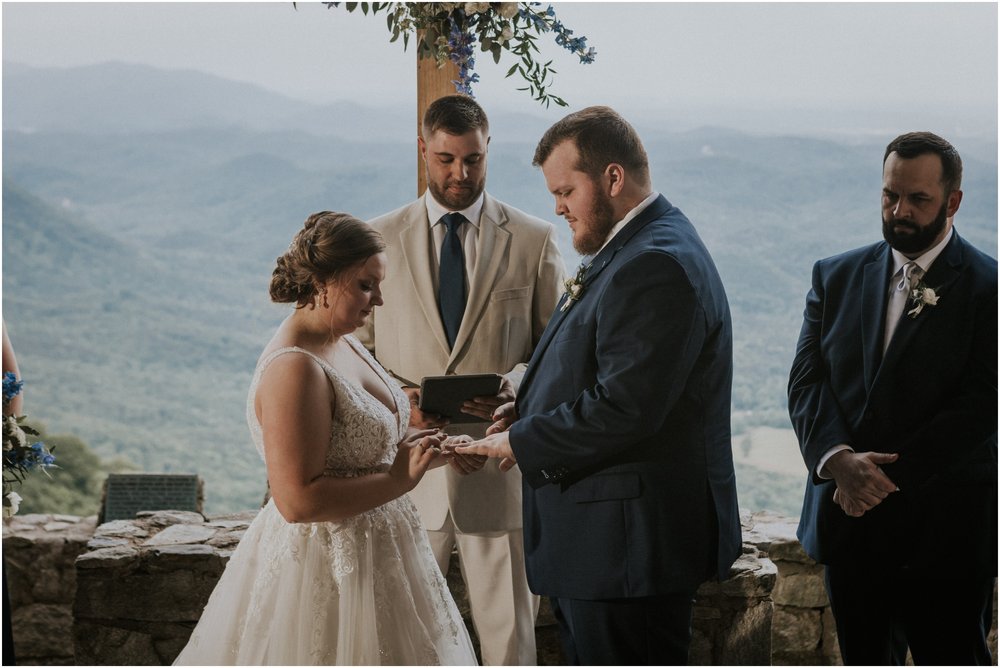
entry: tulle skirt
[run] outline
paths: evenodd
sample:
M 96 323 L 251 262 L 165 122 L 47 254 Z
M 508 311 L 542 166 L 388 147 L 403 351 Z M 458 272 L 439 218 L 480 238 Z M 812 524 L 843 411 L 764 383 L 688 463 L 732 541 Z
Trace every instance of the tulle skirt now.
M 405 496 L 342 523 L 288 524 L 270 500 L 246 531 L 212 594 L 188 643 L 174 665 L 473 665 L 477 661 L 466 629 L 438 567 L 411 501 Z

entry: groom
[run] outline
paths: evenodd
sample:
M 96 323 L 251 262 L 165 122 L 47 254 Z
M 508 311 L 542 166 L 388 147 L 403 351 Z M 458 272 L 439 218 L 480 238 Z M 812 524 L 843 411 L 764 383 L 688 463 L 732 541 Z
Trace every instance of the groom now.
M 577 252 L 591 257 L 570 283 L 535 350 L 514 403 L 498 408 L 488 436 L 459 450 L 503 459 L 502 469 L 518 464 L 523 477 L 524 539 L 529 584 L 534 592 L 550 596 L 571 664 L 685 664 L 687 659 L 693 598 L 698 585 L 714 576 L 725 578 L 742 547 L 730 439 L 732 332 L 726 295 L 710 255 L 687 217 L 651 188 L 647 155 L 633 127 L 609 107 L 591 107 L 566 116 L 544 134 L 533 157 L 556 201 L 556 213 L 568 220 Z

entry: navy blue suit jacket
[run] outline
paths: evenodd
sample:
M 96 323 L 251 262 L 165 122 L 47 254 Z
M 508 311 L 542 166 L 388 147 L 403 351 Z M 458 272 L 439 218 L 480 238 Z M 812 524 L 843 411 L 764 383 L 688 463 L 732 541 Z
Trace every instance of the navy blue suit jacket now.
M 510 441 L 523 476 L 524 536 L 528 581 L 536 594 L 592 600 L 691 592 L 716 572 L 724 579 L 742 548 L 730 438 L 732 334 L 727 297 L 710 255 L 687 218 L 661 195 L 623 228 L 592 261 L 579 299 L 563 312 L 564 295 L 534 352 L 517 395 L 518 421 L 510 428 Z
M 907 313 L 914 305 L 908 303 L 883 359 L 882 347 L 892 254 L 885 241 L 823 260 L 815 265 L 803 323 L 788 386 L 790 415 L 809 472 L 798 536 L 809 555 L 823 563 L 866 562 L 892 568 L 939 568 L 952 559 L 964 570 L 996 572 L 997 516 L 997 263 L 955 234 L 922 280 L 938 293 L 939 301 L 912 318 Z M 844 442 L 855 450 L 900 453 L 897 462 L 881 467 L 900 489 L 860 518 L 849 518 L 832 500 L 835 483 L 815 476 L 816 465 L 829 448 Z

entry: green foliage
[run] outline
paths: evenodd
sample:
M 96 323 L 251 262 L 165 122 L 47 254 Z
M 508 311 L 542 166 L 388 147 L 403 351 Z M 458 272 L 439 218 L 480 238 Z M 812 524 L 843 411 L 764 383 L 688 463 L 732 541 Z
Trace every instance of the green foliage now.
M 86 516 L 98 513 L 101 497 L 101 490 L 108 473 L 118 473 L 135 469 L 124 457 L 106 461 L 101 459 L 77 436 L 65 434 L 48 434 L 43 425 L 35 423 L 34 427 L 40 432 L 40 437 L 56 456 L 57 466 L 28 477 L 22 484 L 15 486 L 14 490 L 23 498 L 18 514 L 41 513 L 53 513 Z
M 586 37 L 573 37 L 573 32 L 556 19 L 555 11 L 551 5 L 542 10 L 538 3 L 497 2 L 461 3 L 366 3 L 348 2 L 343 4 L 349 13 L 361 8 L 363 14 L 385 12 L 390 44 L 402 36 L 404 49 L 408 48 L 410 33 L 423 31 L 417 44 L 418 57 L 433 59 L 441 68 L 450 61 L 459 66 L 459 79 L 453 82 L 457 92 L 473 95 L 471 86 L 480 78 L 473 71 L 475 63 L 473 44 L 478 40 L 481 52 L 489 52 L 494 62 L 498 64 L 505 50 L 519 59 L 507 72 L 506 78 L 518 73 L 528 85 L 517 90 L 528 92 L 534 99 L 547 107 L 553 102 L 560 106 L 567 106 L 566 101 L 547 90 L 556 71 L 549 61 L 542 63 L 534 60 L 539 51 L 537 37 L 546 33 L 552 34 L 556 43 L 579 57 L 581 64 L 593 63 L 597 50 L 588 46 Z M 327 7 L 338 7 L 340 2 L 329 2 Z

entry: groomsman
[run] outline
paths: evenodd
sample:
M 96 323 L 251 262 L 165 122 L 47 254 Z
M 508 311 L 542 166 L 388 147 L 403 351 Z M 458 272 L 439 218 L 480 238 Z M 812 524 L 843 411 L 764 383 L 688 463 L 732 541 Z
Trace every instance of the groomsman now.
M 732 332 L 727 298 L 715 266 L 698 233 L 681 211 L 652 189 L 647 155 L 633 127 L 609 107 L 590 107 L 565 117 L 546 132 L 535 151 L 534 164 L 541 168 L 559 214 L 570 224 L 575 250 L 591 258 L 576 274 L 533 354 L 515 403 L 501 407 L 488 437 L 458 450 L 502 459 L 503 469 L 518 464 L 523 476 L 524 538 L 529 582 L 534 592 L 550 596 L 571 664 L 686 664 L 694 593 L 702 582 L 714 576 L 725 578 L 742 548 L 730 438 Z
M 953 224 L 962 199 L 962 162 L 956 150 L 945 140 L 927 131 L 901 135 L 888 144 L 883 158 L 882 229 L 884 241 L 816 262 L 788 387 L 789 411 L 809 474 L 798 536 L 809 555 L 826 566 L 826 582 L 845 664 L 903 665 L 908 647 L 915 664 L 990 664 L 986 636 L 990 627 L 997 555 L 997 262 L 960 237 Z
M 385 306 L 375 311 L 357 335 L 386 368 L 401 378 L 419 382 L 423 376 L 483 373 L 506 374 L 500 394 L 468 409 L 487 421 L 495 407 L 513 398 L 527 362 L 555 306 L 565 273 L 552 225 L 500 201 L 485 192 L 490 124 L 484 111 L 470 96 L 454 95 L 437 99 L 426 110 L 418 143 L 429 187 L 420 199 L 370 222 L 384 237 L 388 259 L 387 279 L 380 285 Z M 409 495 L 416 505 L 442 572 L 447 572 L 452 550 L 456 545 L 485 665 L 536 665 L 534 626 L 539 600 L 528 589 L 524 566 L 519 475 L 505 475 L 493 461 L 480 471 L 463 477 L 449 466 L 430 471 Z M 424 415 L 417 409 L 418 389 L 406 388 L 412 399 L 411 424 L 420 427 L 442 426 L 438 416 Z M 450 425 L 447 432 L 481 437 L 488 422 Z

